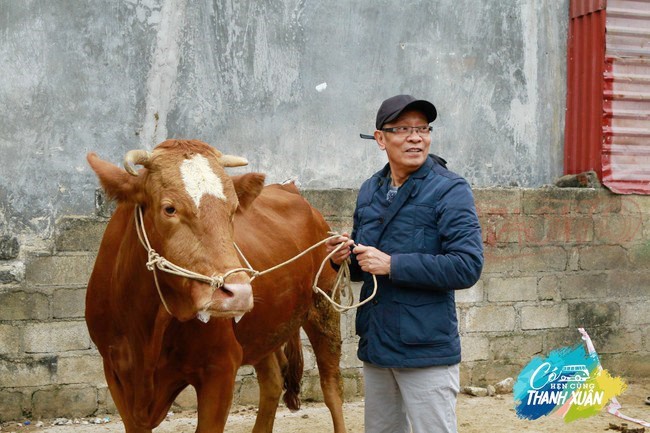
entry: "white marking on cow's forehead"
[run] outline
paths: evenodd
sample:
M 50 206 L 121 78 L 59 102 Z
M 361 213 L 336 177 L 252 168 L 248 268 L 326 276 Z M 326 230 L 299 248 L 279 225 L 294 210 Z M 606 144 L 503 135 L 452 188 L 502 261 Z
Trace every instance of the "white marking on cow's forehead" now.
M 185 186 L 187 192 L 193 200 L 198 208 L 202 197 L 206 194 L 212 195 L 222 200 L 226 201 L 226 197 L 223 190 L 223 185 L 218 175 L 214 173 L 207 159 L 201 155 L 195 155 L 193 158 L 184 160 L 180 168 L 181 173 Z

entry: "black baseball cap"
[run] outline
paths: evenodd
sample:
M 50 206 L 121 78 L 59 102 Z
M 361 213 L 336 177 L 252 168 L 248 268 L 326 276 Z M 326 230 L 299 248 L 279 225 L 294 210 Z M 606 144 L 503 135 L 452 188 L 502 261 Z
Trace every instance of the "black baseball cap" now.
M 390 122 L 400 116 L 404 111 L 415 110 L 422 112 L 426 116 L 429 123 L 433 122 L 437 116 L 437 111 L 435 107 L 431 102 L 424 100 L 419 100 L 412 96 L 403 94 L 394 96 L 383 101 L 377 113 L 376 120 L 376 129 L 380 130 L 385 124 Z M 375 139 L 372 135 L 361 134 L 362 138 Z

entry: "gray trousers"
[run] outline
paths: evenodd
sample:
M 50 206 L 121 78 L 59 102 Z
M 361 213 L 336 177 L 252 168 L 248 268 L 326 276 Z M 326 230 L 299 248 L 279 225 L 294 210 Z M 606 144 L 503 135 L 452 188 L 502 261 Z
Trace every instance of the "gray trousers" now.
M 457 433 L 456 405 L 457 395 L 459 391 L 459 364 L 419 368 L 382 368 L 364 362 L 365 402 L 365 412 L 364 417 L 366 433 Z

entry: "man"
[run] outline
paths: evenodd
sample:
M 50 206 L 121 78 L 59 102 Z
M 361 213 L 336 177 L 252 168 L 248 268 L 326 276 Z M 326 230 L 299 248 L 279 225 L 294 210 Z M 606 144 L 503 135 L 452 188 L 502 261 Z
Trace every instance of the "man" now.
M 365 395 L 365 432 L 371 433 L 414 433 L 457 432 L 455 407 L 459 384 L 460 342 L 453 291 L 473 286 L 478 280 L 483 266 L 482 237 L 471 190 L 465 179 L 446 169 L 446 161 L 434 155 L 429 155 L 431 123 L 437 118 L 437 111 L 432 103 L 406 95 L 397 95 L 384 101 L 378 110 L 374 136 L 361 136 L 375 139 L 388 158 L 388 164 L 361 185 L 357 200 L 351 238 L 347 233 L 326 243 L 330 253 L 341 243 L 345 244 L 331 259 L 336 268 L 349 257 L 352 280 L 362 281 L 361 300 L 366 299 L 373 291 L 372 273 L 377 277 L 378 291 L 373 300 L 357 309 L 356 332 L 360 336 L 358 354 L 364 365 Z

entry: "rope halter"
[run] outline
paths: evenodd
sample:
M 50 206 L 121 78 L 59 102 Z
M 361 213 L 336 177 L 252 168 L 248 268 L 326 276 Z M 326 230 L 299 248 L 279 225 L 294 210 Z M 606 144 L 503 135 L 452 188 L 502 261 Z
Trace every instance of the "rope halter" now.
M 233 273 L 244 272 L 249 273 L 251 283 L 257 277 L 278 269 L 296 260 L 330 240 L 340 235 L 334 234 L 313 245 L 292 258 L 273 267 L 261 272 L 254 270 L 238 246 L 234 244 L 235 249 L 246 264 L 246 268 L 234 268 L 221 275 L 208 276 L 185 269 L 167 260 L 152 248 L 145 230 L 142 209 L 137 204 L 134 214 L 136 231 L 140 242 L 147 252 L 148 258 L 146 264 L 147 269 L 153 272 L 156 288 L 162 303 L 168 313 L 172 315 L 160 288 L 157 276 L 156 269 L 168 273 L 182 277 L 196 280 L 209 284 L 212 289 L 212 293 L 218 289 L 223 287 L 227 278 Z M 350 280 L 349 259 L 344 262 L 340 268 L 330 296 L 317 285 L 321 273 L 325 265 L 334 254 L 344 246 L 343 242 L 329 254 L 325 257 L 315 277 L 312 287 L 313 291 L 322 294 L 337 312 L 341 312 L 359 307 L 369 302 L 376 296 L 378 286 L 376 276 L 372 275 L 374 286 L 372 294 L 361 302 L 355 304 Z M 342 297 L 349 298 L 350 305 L 341 305 L 334 300 L 340 289 Z
M 213 293 L 218 289 L 223 287 L 227 278 L 234 273 L 241 272 L 245 272 L 251 275 L 251 281 L 260 274 L 251 268 L 235 268 L 228 271 L 222 275 L 214 275 L 208 276 L 188 270 L 169 261 L 155 251 L 151 246 L 144 225 L 142 208 L 137 204 L 134 214 L 136 231 L 141 244 L 147 252 L 148 258 L 146 264 L 147 269 L 153 272 L 156 288 L 162 303 L 168 313 L 172 315 L 160 288 L 157 276 L 156 269 L 164 272 L 182 277 L 199 281 L 209 284 Z

